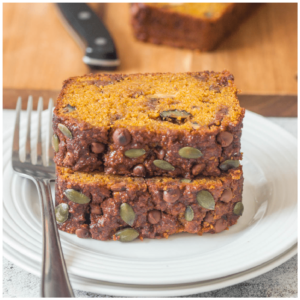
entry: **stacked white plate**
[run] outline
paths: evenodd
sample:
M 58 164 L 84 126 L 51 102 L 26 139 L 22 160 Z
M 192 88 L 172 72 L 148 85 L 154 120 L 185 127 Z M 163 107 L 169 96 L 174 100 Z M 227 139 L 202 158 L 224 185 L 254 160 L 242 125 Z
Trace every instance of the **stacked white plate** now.
M 60 232 L 62 245 L 73 288 L 92 292 L 118 296 L 176 296 L 203 292 L 235 284 L 262 274 L 284 262 L 297 253 L 297 143 L 295 138 L 279 127 L 256 114 L 247 111 L 245 119 L 242 140 L 242 150 L 244 154 L 243 164 L 245 181 L 244 186 L 243 201 L 245 208 L 244 213 L 237 223 L 227 231 L 215 235 L 207 234 L 200 237 L 189 234 L 178 234 L 163 240 L 154 240 L 146 239 L 142 242 L 138 240 L 128 243 L 123 243 L 111 241 L 105 242 L 89 239 L 80 239 L 64 232 Z M 14 174 L 11 165 L 12 130 L 4 133 L 4 143 L 3 147 L 4 197 L 3 223 L 4 231 L 4 256 L 22 268 L 39 276 L 42 254 L 42 229 L 38 196 L 33 183 Z M 43 130 L 46 129 L 47 120 L 44 118 Z

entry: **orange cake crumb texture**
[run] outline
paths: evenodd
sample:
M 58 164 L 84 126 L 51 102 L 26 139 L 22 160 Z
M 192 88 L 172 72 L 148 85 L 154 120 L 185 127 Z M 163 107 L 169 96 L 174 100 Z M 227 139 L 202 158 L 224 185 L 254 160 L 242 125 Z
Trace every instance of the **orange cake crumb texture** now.
M 205 177 L 193 180 L 191 183 L 181 182 L 180 178 L 175 179 L 166 177 L 158 177 L 149 179 L 145 179 L 136 177 L 128 177 L 113 175 L 107 175 L 103 173 L 99 172 L 93 172 L 87 173 L 83 172 L 73 171 L 71 169 L 57 166 L 56 168 L 57 172 L 61 178 L 69 182 L 77 183 L 92 184 L 96 184 L 100 186 L 105 185 L 109 187 L 117 183 L 122 182 L 128 184 L 132 184 L 141 186 L 147 182 L 151 182 L 159 186 L 160 185 L 167 189 L 166 183 L 181 185 L 205 186 L 208 189 L 213 189 L 218 186 L 221 187 L 223 186 L 222 182 L 227 180 L 225 179 L 229 176 L 234 180 L 239 180 L 241 176 L 241 172 L 239 169 L 235 170 L 232 174 L 223 175 L 218 177 Z
M 163 9 L 173 12 L 177 12 L 177 13 L 189 15 L 200 18 L 207 19 L 212 19 L 212 18 L 216 19 L 220 17 L 223 13 L 232 3 L 146 3 L 146 5 Z
M 102 83 L 111 82 L 111 77 L 106 74 L 87 75 L 80 77 L 75 77 L 68 80 L 58 105 L 58 114 L 88 123 L 92 126 L 109 128 L 114 127 L 145 127 L 150 130 L 178 129 L 191 131 L 195 122 L 201 126 L 208 126 L 215 121 L 218 111 L 225 107 L 228 111 L 222 120 L 228 123 L 237 123 L 243 111 L 236 96 L 237 90 L 232 80 L 228 80 L 228 86 L 218 86 L 218 81 L 222 76 L 231 74 L 225 70 L 221 73 L 210 73 L 208 81 L 202 81 L 188 73 L 137 74 L 127 75 L 121 80 L 106 85 Z M 192 116 L 183 124 L 161 121 L 160 113 L 170 110 L 177 110 L 189 112 Z M 64 108 L 68 105 L 76 107 L 75 111 L 64 115 Z M 97 80 L 101 83 L 95 85 Z

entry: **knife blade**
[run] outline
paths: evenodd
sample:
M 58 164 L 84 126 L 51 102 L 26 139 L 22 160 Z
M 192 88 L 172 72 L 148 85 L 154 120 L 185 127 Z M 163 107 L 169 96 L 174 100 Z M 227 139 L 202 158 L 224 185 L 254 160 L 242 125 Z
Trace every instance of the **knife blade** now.
M 82 61 L 93 68 L 110 69 L 114 69 L 120 64 L 120 60 L 118 58 L 116 48 L 113 40 L 108 30 L 93 10 L 85 3 L 56 3 L 62 15 L 67 22 L 67 27 L 71 32 L 76 34 L 79 39 L 79 43 L 85 45 L 85 54 Z

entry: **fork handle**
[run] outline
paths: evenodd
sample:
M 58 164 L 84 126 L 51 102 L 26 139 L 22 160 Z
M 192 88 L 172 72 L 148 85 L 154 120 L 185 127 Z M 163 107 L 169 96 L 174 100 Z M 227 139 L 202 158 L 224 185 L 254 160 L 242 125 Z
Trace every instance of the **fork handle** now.
M 36 179 L 36 184 L 41 202 L 42 210 L 43 232 L 43 250 L 42 271 L 41 294 L 42 297 L 74 297 L 73 291 L 69 279 L 63 255 L 58 232 L 56 224 L 56 220 L 54 210 L 51 193 L 50 180 L 44 179 Z

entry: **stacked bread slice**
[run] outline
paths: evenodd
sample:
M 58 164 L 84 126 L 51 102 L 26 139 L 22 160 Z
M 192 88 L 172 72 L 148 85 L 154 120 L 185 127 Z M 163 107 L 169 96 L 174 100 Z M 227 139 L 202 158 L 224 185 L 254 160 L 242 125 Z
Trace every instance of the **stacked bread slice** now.
M 65 82 L 58 99 L 53 118 L 54 135 L 52 140 L 57 168 L 56 193 L 56 217 L 59 229 L 75 234 L 81 238 L 92 238 L 102 240 L 112 239 L 127 242 L 139 238 L 166 238 L 172 234 L 183 232 L 198 234 L 220 232 L 235 224 L 243 212 L 242 196 L 243 184 L 242 167 L 239 162 L 242 158 L 240 141 L 244 109 L 240 107 L 233 76 L 227 71 L 219 72 L 205 72 L 192 73 L 118 74 L 93 74 L 71 78 Z

